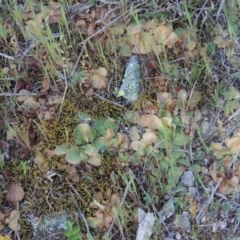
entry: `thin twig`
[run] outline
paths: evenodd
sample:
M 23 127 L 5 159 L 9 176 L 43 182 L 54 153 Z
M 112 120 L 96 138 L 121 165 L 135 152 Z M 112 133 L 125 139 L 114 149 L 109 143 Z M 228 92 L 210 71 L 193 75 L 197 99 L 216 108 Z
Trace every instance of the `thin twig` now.
M 89 227 L 86 219 L 82 211 L 76 202 L 75 202 L 78 208 L 79 212 L 80 215 L 85 225 L 87 232 L 88 233 L 90 233 Z M 79 194 L 76 190 L 68 180 L 66 180 L 69 185 L 77 196 L 78 196 L 81 201 L 83 201 L 83 200 Z
M 124 194 L 121 201 L 119 205 L 119 208 L 122 208 L 123 205 L 127 196 L 129 189 L 130 185 L 132 181 L 130 180 L 125 188 Z M 111 233 L 113 227 L 116 221 L 118 215 L 116 214 L 113 220 L 112 221 L 107 233 L 106 234 L 107 237 L 109 237 Z
M 63 65 L 64 78 L 65 86 L 65 87 L 62 100 L 61 103 L 61 104 L 58 116 L 58 121 L 60 118 L 60 116 L 62 111 L 63 105 L 65 98 L 68 87 L 68 85 L 65 69 Z
M 75 200 L 74 195 L 72 192 L 72 197 L 74 202 L 78 209 L 78 212 L 84 223 L 86 228 L 87 234 L 90 234 L 90 232 L 88 224 L 86 219 L 81 209 L 77 203 L 76 198 Z
M 212 201 L 215 194 L 217 190 L 223 179 L 222 177 L 218 182 L 214 189 L 212 191 L 210 198 L 208 200 L 201 209 L 196 218 L 196 221 L 199 222 L 202 218 L 207 208 Z
M 221 2 L 219 6 L 218 12 L 217 13 L 217 17 L 216 18 L 218 19 L 221 11 L 225 3 L 225 0 L 221 0 Z
M 5 97 L 12 96 L 34 96 L 38 95 L 35 93 L 16 93 L 2 92 L 4 93 L 0 93 L 0 96 L 7 96 Z
M 1 53 L 0 52 L 0 56 L 2 56 L 8 59 L 12 60 L 16 59 L 14 57 Z
M 94 96 L 96 96 L 96 97 L 108 102 L 118 106 L 124 108 L 124 106 L 112 101 L 102 97 L 95 93 L 94 92 Z
M 74 74 L 77 66 L 79 62 L 85 48 L 86 44 L 87 43 L 84 43 L 80 53 L 76 62 L 70 74 L 70 76 L 71 78 Z

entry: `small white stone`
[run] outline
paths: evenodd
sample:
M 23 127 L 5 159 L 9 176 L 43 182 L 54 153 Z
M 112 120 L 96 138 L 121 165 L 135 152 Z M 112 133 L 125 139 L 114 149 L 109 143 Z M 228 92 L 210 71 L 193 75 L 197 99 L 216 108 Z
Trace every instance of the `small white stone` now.
M 175 237 L 176 237 L 177 240 L 180 240 L 181 238 L 181 236 L 178 232 Z

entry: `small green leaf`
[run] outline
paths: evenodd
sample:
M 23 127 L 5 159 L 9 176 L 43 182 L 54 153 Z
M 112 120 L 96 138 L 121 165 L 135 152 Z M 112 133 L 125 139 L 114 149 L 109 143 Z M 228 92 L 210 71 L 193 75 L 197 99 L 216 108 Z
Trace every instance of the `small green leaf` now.
M 132 54 L 132 48 L 130 44 L 124 44 L 121 48 L 120 46 L 119 52 L 122 56 L 126 57 L 130 57 Z
M 92 142 L 94 139 L 96 135 L 95 131 L 90 127 L 88 123 L 82 123 L 78 125 L 75 130 L 75 143 L 80 145 L 84 143 Z
M 78 147 L 74 146 L 75 147 L 71 147 L 68 151 L 65 157 L 65 159 L 68 163 L 73 164 L 78 164 L 83 160 Z
M 186 135 L 182 133 L 177 133 L 174 138 L 174 143 L 179 146 L 183 146 L 189 143 L 189 137 Z
M 187 167 L 191 166 L 190 165 L 189 161 L 188 161 L 185 159 L 181 159 L 177 160 L 177 163 L 179 163 Z
M 56 147 L 54 151 L 55 154 L 59 156 L 60 155 L 64 155 L 68 152 L 69 148 L 64 144 L 57 146 Z
M 182 173 L 180 168 L 175 166 L 172 166 L 168 173 L 168 181 L 169 185 L 173 188 L 177 186 L 175 185 L 179 182 L 180 176 L 181 178 Z

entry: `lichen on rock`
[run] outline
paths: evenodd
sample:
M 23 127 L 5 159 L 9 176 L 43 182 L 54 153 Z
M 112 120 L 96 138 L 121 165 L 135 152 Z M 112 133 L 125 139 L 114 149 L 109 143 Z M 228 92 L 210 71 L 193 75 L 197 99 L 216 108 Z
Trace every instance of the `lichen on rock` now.
M 127 63 L 126 69 L 124 75 L 124 79 L 123 77 L 122 83 L 118 92 L 118 96 L 122 96 L 127 104 L 133 104 L 138 98 L 139 93 L 141 89 L 140 78 L 141 80 L 141 67 L 139 58 L 137 55 L 133 55 L 135 56 L 130 57 Z

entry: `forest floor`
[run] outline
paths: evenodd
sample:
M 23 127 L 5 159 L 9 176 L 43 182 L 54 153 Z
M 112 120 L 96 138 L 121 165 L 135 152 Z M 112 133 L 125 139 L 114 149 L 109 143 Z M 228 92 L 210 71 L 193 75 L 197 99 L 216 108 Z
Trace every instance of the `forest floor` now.
M 154 239 L 158 240 L 183 239 L 239 239 L 240 209 L 240 53 L 240 0 L 217 1 L 213 0 L 140 1 L 128 0 L 86 0 L 36 1 L 0 0 L 0 218 L 0 239 L 86 239 L 141 240 Z

